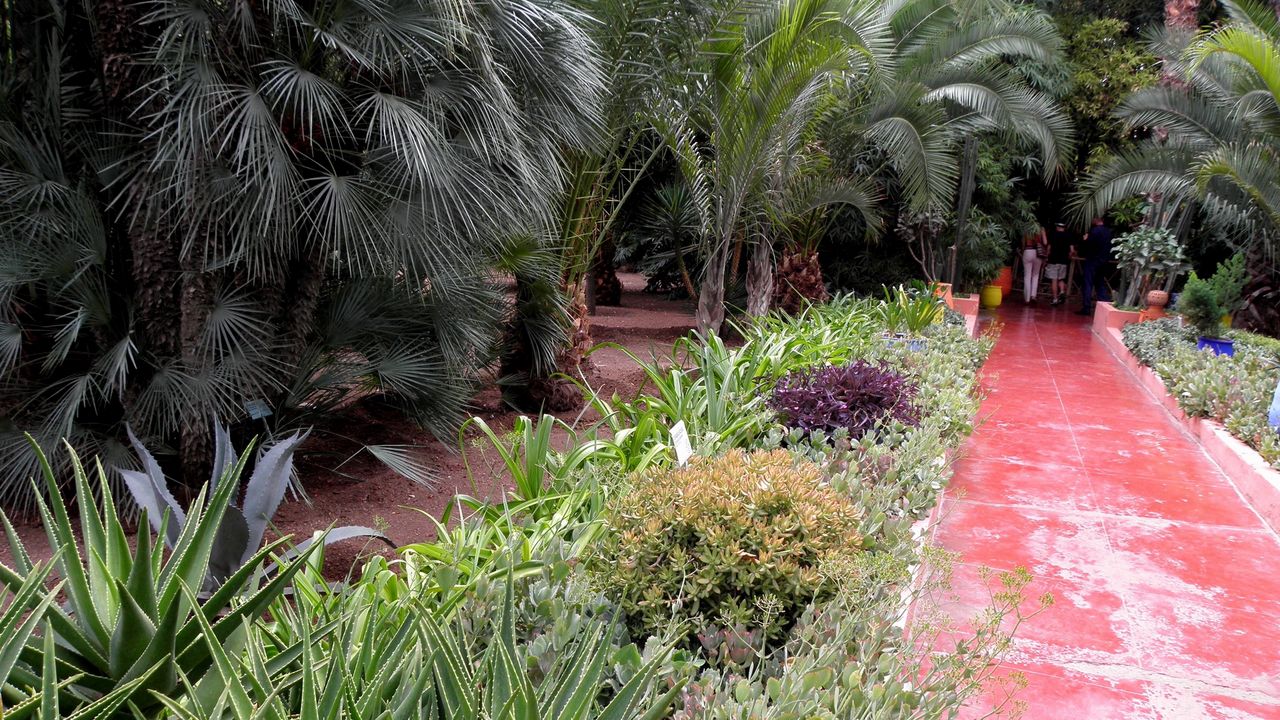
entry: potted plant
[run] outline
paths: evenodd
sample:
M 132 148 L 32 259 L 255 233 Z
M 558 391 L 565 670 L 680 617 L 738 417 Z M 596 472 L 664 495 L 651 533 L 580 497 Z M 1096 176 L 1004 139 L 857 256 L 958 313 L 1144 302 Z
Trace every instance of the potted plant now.
M 1234 352 L 1232 340 L 1220 337 L 1223 311 L 1214 288 L 1209 281 L 1202 280 L 1193 272 L 1187 281 L 1179 297 L 1177 308 L 1185 321 L 1194 327 L 1199 336 L 1197 344 L 1198 349 L 1211 349 L 1215 354 L 1232 356 Z
M 1113 253 L 1124 272 L 1124 288 L 1121 305 L 1125 307 L 1134 307 L 1145 294 L 1147 316 L 1153 319 L 1162 316 L 1173 284 L 1188 267 L 1183 250 L 1174 233 L 1167 229 L 1146 226 L 1120 236 L 1113 247 Z
M 980 295 L 981 303 L 982 307 L 991 308 L 999 307 L 1002 303 L 1003 291 L 1001 286 L 997 284 L 990 284 L 982 288 Z

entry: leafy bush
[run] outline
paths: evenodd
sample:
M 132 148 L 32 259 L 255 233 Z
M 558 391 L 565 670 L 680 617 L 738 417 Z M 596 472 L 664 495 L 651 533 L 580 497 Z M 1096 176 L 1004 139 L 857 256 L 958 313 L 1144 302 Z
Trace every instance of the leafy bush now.
M 780 414 L 786 426 L 810 432 L 817 430 L 829 432 L 845 428 L 853 438 L 861 437 L 886 420 L 913 426 L 919 424 L 919 410 L 914 403 L 916 387 L 899 373 L 882 364 L 875 364 L 859 360 L 844 366 L 808 369 L 792 372 L 776 384 L 769 406 Z
M 1133 306 L 1139 302 L 1139 293 L 1146 289 L 1150 290 L 1161 289 L 1155 285 L 1162 282 L 1172 282 L 1187 266 L 1183 247 L 1173 232 L 1167 229 L 1148 226 L 1120 236 L 1113 247 L 1113 253 L 1125 271 L 1125 291 L 1123 306 Z
M 1170 356 L 1179 349 L 1185 348 L 1195 343 L 1195 336 L 1190 330 L 1182 327 L 1175 319 L 1165 318 L 1154 321 L 1128 324 L 1122 330 L 1123 342 L 1130 352 L 1143 364 L 1154 367 L 1156 363 Z
M 746 453 L 734 451 L 715 459 L 695 458 L 690 467 L 650 472 L 638 478 L 630 492 L 611 503 L 608 516 L 615 533 L 594 561 L 600 583 L 620 603 L 634 634 L 657 635 L 683 621 L 694 621 L 678 632 L 696 632 L 707 653 L 722 663 L 745 664 L 764 641 L 791 627 L 809 603 L 829 597 L 834 585 L 823 567 L 829 561 L 861 552 L 860 508 L 824 483 L 817 465 L 796 461 L 785 451 Z
M 1189 324 L 1193 326 L 1202 337 L 1217 337 L 1221 329 L 1221 319 L 1224 313 L 1215 289 L 1209 282 L 1201 279 L 1193 272 L 1186 283 L 1178 299 L 1177 310 Z

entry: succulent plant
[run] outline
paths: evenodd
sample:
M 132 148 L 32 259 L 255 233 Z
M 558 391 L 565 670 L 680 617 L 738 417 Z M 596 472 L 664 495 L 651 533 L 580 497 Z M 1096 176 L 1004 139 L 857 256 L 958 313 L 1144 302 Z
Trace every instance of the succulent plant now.
M 246 564 L 259 551 L 267 527 L 284 497 L 293 469 L 293 454 L 306 436 L 296 432 L 259 454 L 239 505 L 235 503 L 238 488 L 232 489 L 209 557 L 204 589 L 210 592 Z M 185 513 L 168 488 L 166 479 L 157 461 L 130 429 L 127 435 L 141 462 L 142 471 L 118 469 L 135 501 L 145 512 L 155 531 L 172 550 L 182 533 L 187 519 Z M 221 424 L 215 423 L 215 452 L 208 493 L 217 494 L 220 484 L 230 482 L 238 485 L 239 474 L 249 454 L 238 458 L 227 430 Z M 375 538 L 394 548 L 390 539 L 375 529 L 359 526 L 345 526 L 328 530 L 323 541 L 326 545 L 358 537 Z M 313 541 L 309 538 L 285 555 L 291 555 L 307 548 Z

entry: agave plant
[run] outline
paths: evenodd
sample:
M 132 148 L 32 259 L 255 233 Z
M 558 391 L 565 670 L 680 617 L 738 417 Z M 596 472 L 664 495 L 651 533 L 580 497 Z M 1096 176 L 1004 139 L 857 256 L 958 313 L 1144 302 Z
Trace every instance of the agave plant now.
M 276 443 L 268 450 L 259 454 L 239 505 L 232 498 L 224 510 L 208 562 L 208 574 L 203 588 L 212 589 L 243 567 L 258 553 L 267 527 L 284 497 L 293 473 L 293 455 L 305 438 L 304 434 L 296 433 Z M 167 481 L 157 461 L 129 429 L 129 438 L 144 470 L 118 470 L 137 505 L 145 511 L 155 532 L 173 550 L 181 535 L 186 521 L 186 514 L 168 489 Z M 215 423 L 215 456 L 208 491 L 216 494 L 221 483 L 238 486 L 238 469 L 244 467 L 252 448 L 247 449 L 238 460 L 229 433 L 221 424 Z M 345 526 L 331 529 L 322 536 L 324 545 L 355 538 L 374 538 L 395 547 L 386 535 L 371 528 L 360 526 Z M 312 544 L 313 539 L 306 539 L 287 555 L 303 551 Z
M 3 514 L 14 566 L 0 565 L 0 582 L 23 601 L 20 611 L 42 611 L 48 625 L 43 638 L 30 638 L 21 653 L 40 674 L 12 667 L 9 678 L 29 687 L 45 687 L 41 697 L 48 697 L 51 685 L 67 714 L 104 696 L 144 709 L 157 706 L 159 696 L 177 690 L 180 682 L 200 681 L 215 659 L 209 646 L 229 642 L 245 621 L 258 617 L 285 591 L 303 561 L 287 563 L 271 577 L 262 578 L 262 563 L 285 548 L 288 538 L 277 540 L 256 551 L 214 591 L 198 599 L 193 593 L 204 585 L 230 502 L 247 456 L 229 469 L 216 491 L 202 491 L 186 510 L 181 528 L 167 553 L 160 551 L 146 521 L 140 525 L 131 547 L 101 464 L 96 465 L 93 490 L 88 476 L 73 449 L 67 448 L 74 468 L 79 533 L 73 522 L 50 464 L 37 448 L 48 499 L 37 502 L 50 546 L 58 550 L 51 562 L 67 602 L 54 606 L 28 591 L 32 576 L 44 577 Z M 168 522 L 162 522 L 158 537 L 168 537 Z

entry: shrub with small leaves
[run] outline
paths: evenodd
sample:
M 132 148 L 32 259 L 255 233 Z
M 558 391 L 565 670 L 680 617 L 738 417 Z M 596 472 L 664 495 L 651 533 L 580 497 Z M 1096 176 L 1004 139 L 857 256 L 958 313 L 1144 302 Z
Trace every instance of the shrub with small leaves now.
M 914 401 L 917 389 L 914 383 L 887 365 L 858 360 L 846 365 L 805 369 L 790 373 L 776 384 L 769 406 L 781 415 L 783 421 L 788 427 L 809 432 L 817 431 L 830 432 L 843 428 L 854 438 L 859 438 L 870 431 L 881 421 L 895 421 L 913 427 L 919 424 L 920 412 Z
M 651 471 L 637 478 L 630 492 L 610 503 L 609 519 L 615 531 L 592 563 L 594 572 L 608 595 L 618 599 L 635 637 L 661 635 L 675 627 L 692 645 L 695 635 L 709 658 L 721 665 L 748 664 L 763 642 L 783 636 L 809 603 L 831 596 L 833 581 L 825 569 L 832 560 L 861 553 L 864 541 L 858 531 L 862 510 L 824 482 L 818 465 L 793 459 L 789 452 L 778 451 L 747 454 L 737 450 L 715 459 L 695 458 L 689 467 Z

